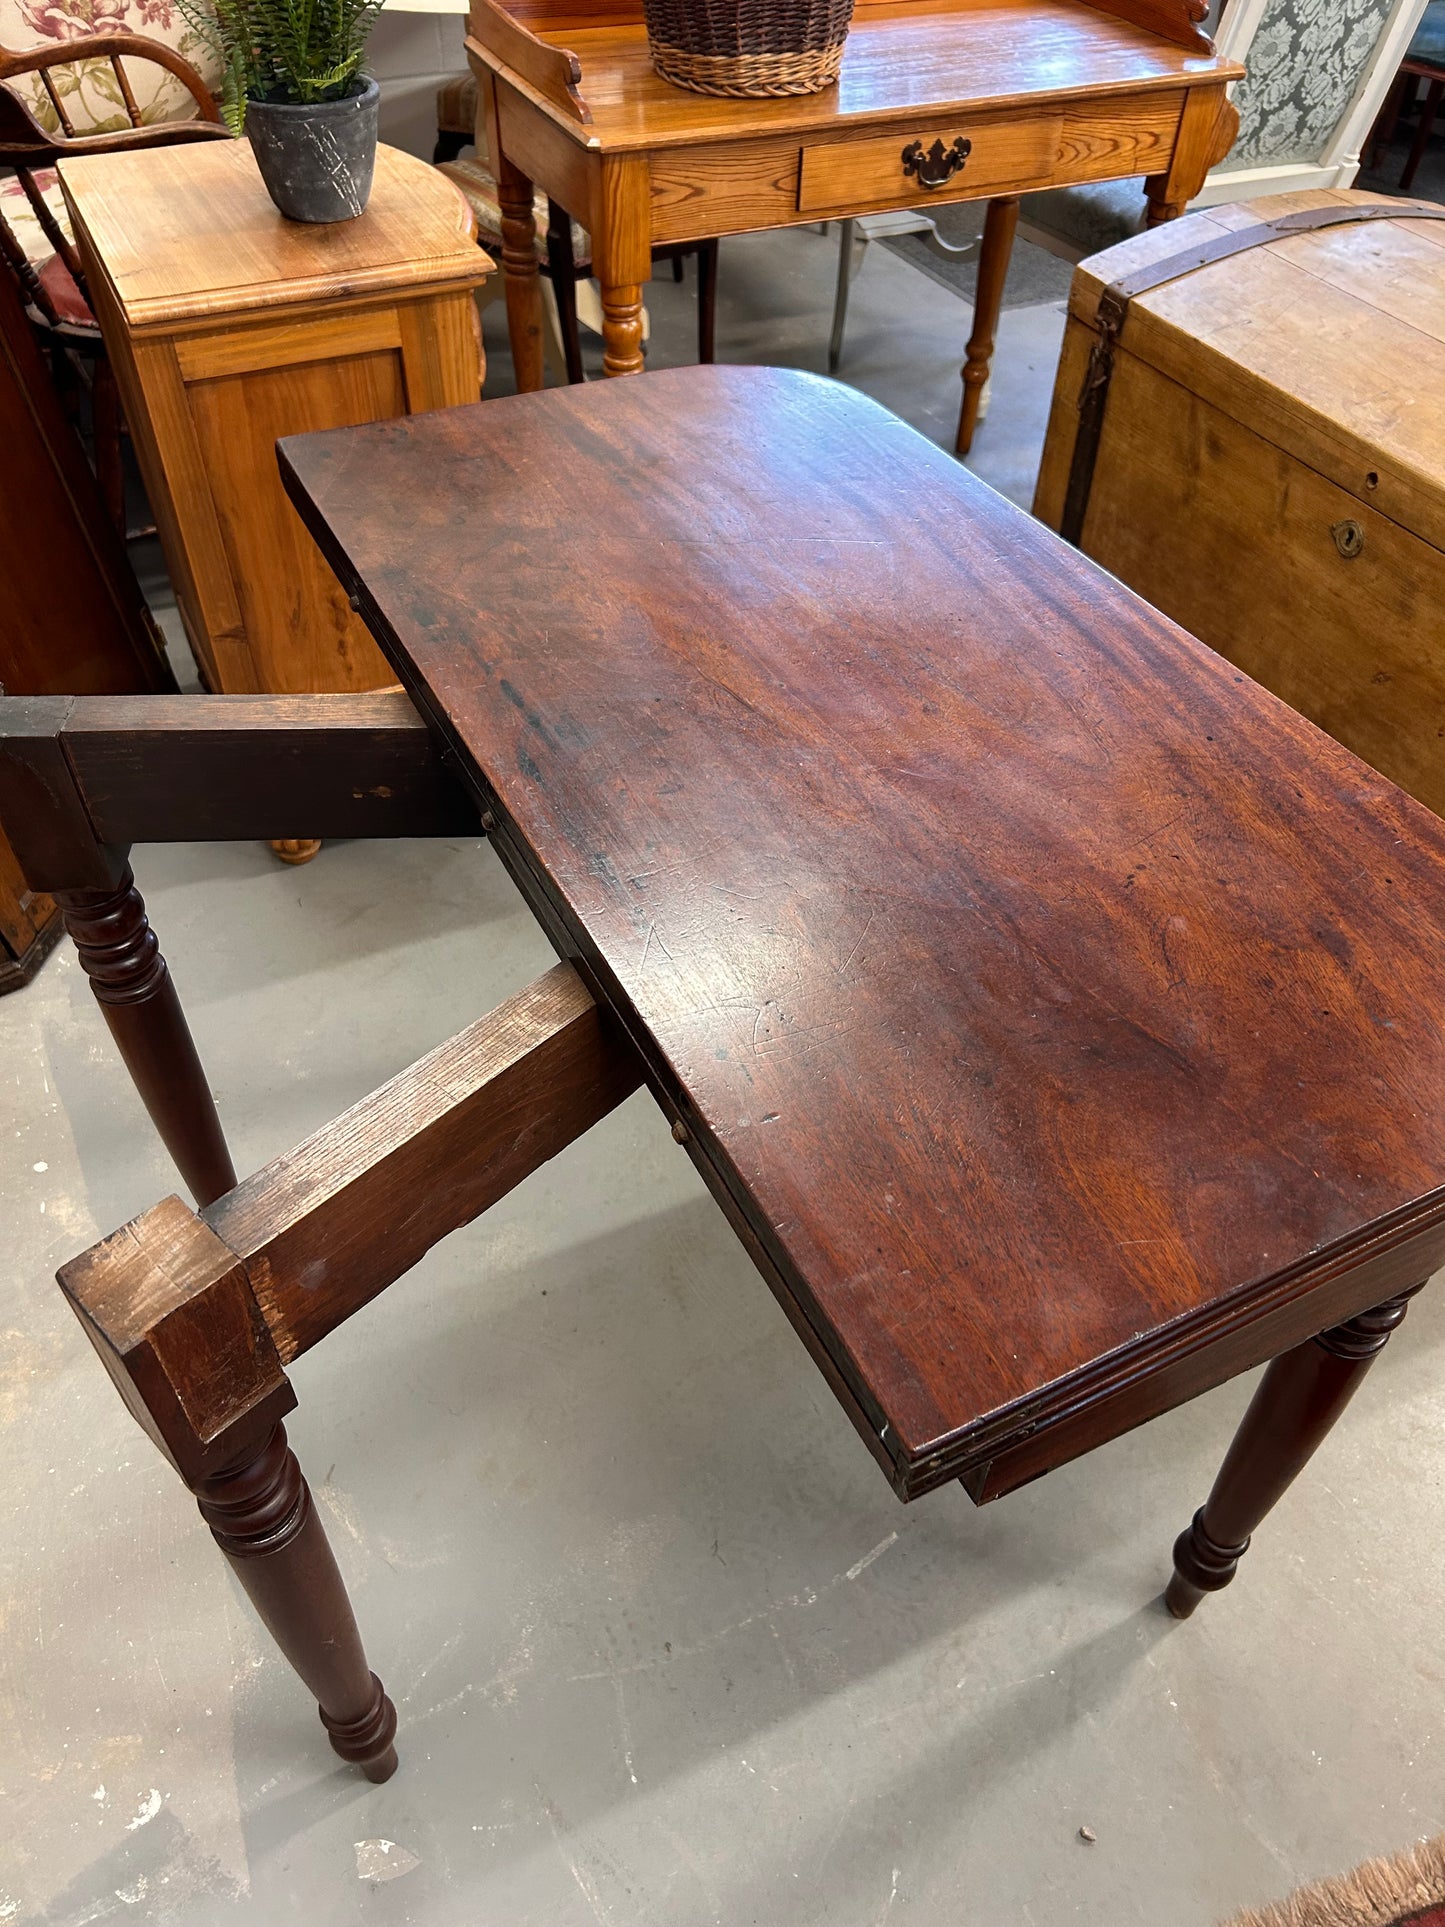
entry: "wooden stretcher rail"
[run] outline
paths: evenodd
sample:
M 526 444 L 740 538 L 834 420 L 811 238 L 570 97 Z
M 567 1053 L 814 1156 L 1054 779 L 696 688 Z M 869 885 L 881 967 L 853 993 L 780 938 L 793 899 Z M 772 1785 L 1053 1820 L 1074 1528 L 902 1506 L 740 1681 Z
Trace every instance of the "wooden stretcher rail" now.
M 289 1363 L 419 1261 L 431 1245 L 484 1211 L 608 1113 L 641 1083 L 640 1059 L 598 1007 L 572 966 L 562 964 L 422 1059 L 297 1148 L 262 1169 L 200 1214 L 243 1264 L 283 1363 Z
M 415 1265 L 433 1244 L 480 1214 L 616 1107 L 641 1083 L 640 1063 L 569 964 L 560 965 L 423 1058 L 295 1149 L 262 1169 L 197 1215 L 171 1197 L 74 1260 L 59 1275 L 66 1296 L 141 1423 L 189 1478 L 212 1470 L 230 1429 L 284 1385 L 283 1368 Z

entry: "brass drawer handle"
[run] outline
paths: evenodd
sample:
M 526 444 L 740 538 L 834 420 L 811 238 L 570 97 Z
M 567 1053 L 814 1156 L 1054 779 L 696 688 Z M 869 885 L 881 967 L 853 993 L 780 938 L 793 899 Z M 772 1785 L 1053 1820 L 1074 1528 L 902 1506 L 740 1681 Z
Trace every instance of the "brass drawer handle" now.
M 1344 519 L 1332 526 L 1330 531 L 1339 554 L 1346 559 L 1354 559 L 1361 554 L 1365 545 L 1365 532 L 1359 521 L 1352 519 Z
M 947 150 L 939 137 L 925 153 L 921 140 L 915 140 L 902 151 L 901 159 L 905 176 L 915 176 L 922 187 L 932 190 L 942 187 L 963 167 L 971 151 L 971 141 L 958 136 Z

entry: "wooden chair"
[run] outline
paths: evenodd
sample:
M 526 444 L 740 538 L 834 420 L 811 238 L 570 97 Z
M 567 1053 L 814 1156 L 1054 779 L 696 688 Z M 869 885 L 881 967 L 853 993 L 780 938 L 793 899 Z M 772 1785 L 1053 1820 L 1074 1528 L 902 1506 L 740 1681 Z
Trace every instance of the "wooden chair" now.
M 0 257 L 16 284 L 61 389 L 77 365 L 88 372 L 96 469 L 109 514 L 124 533 L 124 492 L 120 450 L 122 423 L 117 393 L 53 169 L 60 158 L 228 136 L 213 97 L 196 69 L 171 47 L 132 33 L 91 34 L 18 53 L 0 46 L 0 166 L 13 170 L 13 178 L 0 185 Z M 80 131 L 67 103 L 66 73 L 99 61 L 111 73 L 121 109 L 119 126 Z M 128 63 L 152 63 L 179 81 L 195 105 L 196 119 L 146 122 Z M 40 90 L 27 101 L 17 83 L 27 76 L 36 76 Z M 56 123 L 47 128 L 36 109 Z
M 437 139 L 432 159 L 466 196 L 477 220 L 479 245 L 499 258 L 502 246 L 500 200 L 488 159 L 481 151 L 462 159 L 464 148 L 474 143 L 478 104 L 476 78 L 468 73 L 445 82 L 437 93 Z M 577 286 L 591 275 L 590 242 L 585 230 L 554 202 L 539 194 L 535 214 L 539 268 L 551 284 L 568 383 L 584 380 L 578 319 Z M 682 282 L 686 257 L 695 253 L 698 260 L 698 361 L 707 365 L 714 361 L 718 241 L 714 238 L 697 243 L 657 248 L 652 259 L 671 263 L 674 282 Z

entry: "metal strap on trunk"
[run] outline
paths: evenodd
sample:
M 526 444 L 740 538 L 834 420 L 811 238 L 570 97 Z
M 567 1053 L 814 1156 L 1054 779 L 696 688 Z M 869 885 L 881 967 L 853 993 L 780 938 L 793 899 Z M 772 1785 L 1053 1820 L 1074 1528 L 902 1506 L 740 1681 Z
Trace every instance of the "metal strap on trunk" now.
M 1296 212 L 1238 230 L 1216 233 L 1194 246 L 1147 265 L 1105 287 L 1097 304 L 1098 336 L 1092 350 L 1078 401 L 1079 423 L 1071 461 L 1059 533 L 1076 547 L 1080 545 L 1100 444 L 1117 343 L 1134 298 L 1216 262 L 1288 236 L 1336 226 L 1382 220 L 1445 220 L 1445 206 L 1405 201 L 1391 201 L 1359 206 L 1333 203 Z

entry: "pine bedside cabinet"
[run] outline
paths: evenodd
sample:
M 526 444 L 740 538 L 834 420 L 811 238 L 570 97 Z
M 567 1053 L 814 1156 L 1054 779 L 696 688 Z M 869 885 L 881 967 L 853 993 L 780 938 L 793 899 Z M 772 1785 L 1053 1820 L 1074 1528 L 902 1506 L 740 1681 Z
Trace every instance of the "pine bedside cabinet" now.
M 217 142 L 85 157 L 60 168 L 92 299 L 111 358 L 187 633 L 204 679 L 215 692 L 347 692 L 392 685 L 394 677 L 283 494 L 274 448 L 277 437 L 474 402 L 480 393 L 482 362 L 473 292 L 492 266 L 475 244 L 471 212 L 453 185 L 415 157 L 381 146 L 369 208 L 355 221 L 309 227 L 283 218 L 265 193 L 247 142 Z

